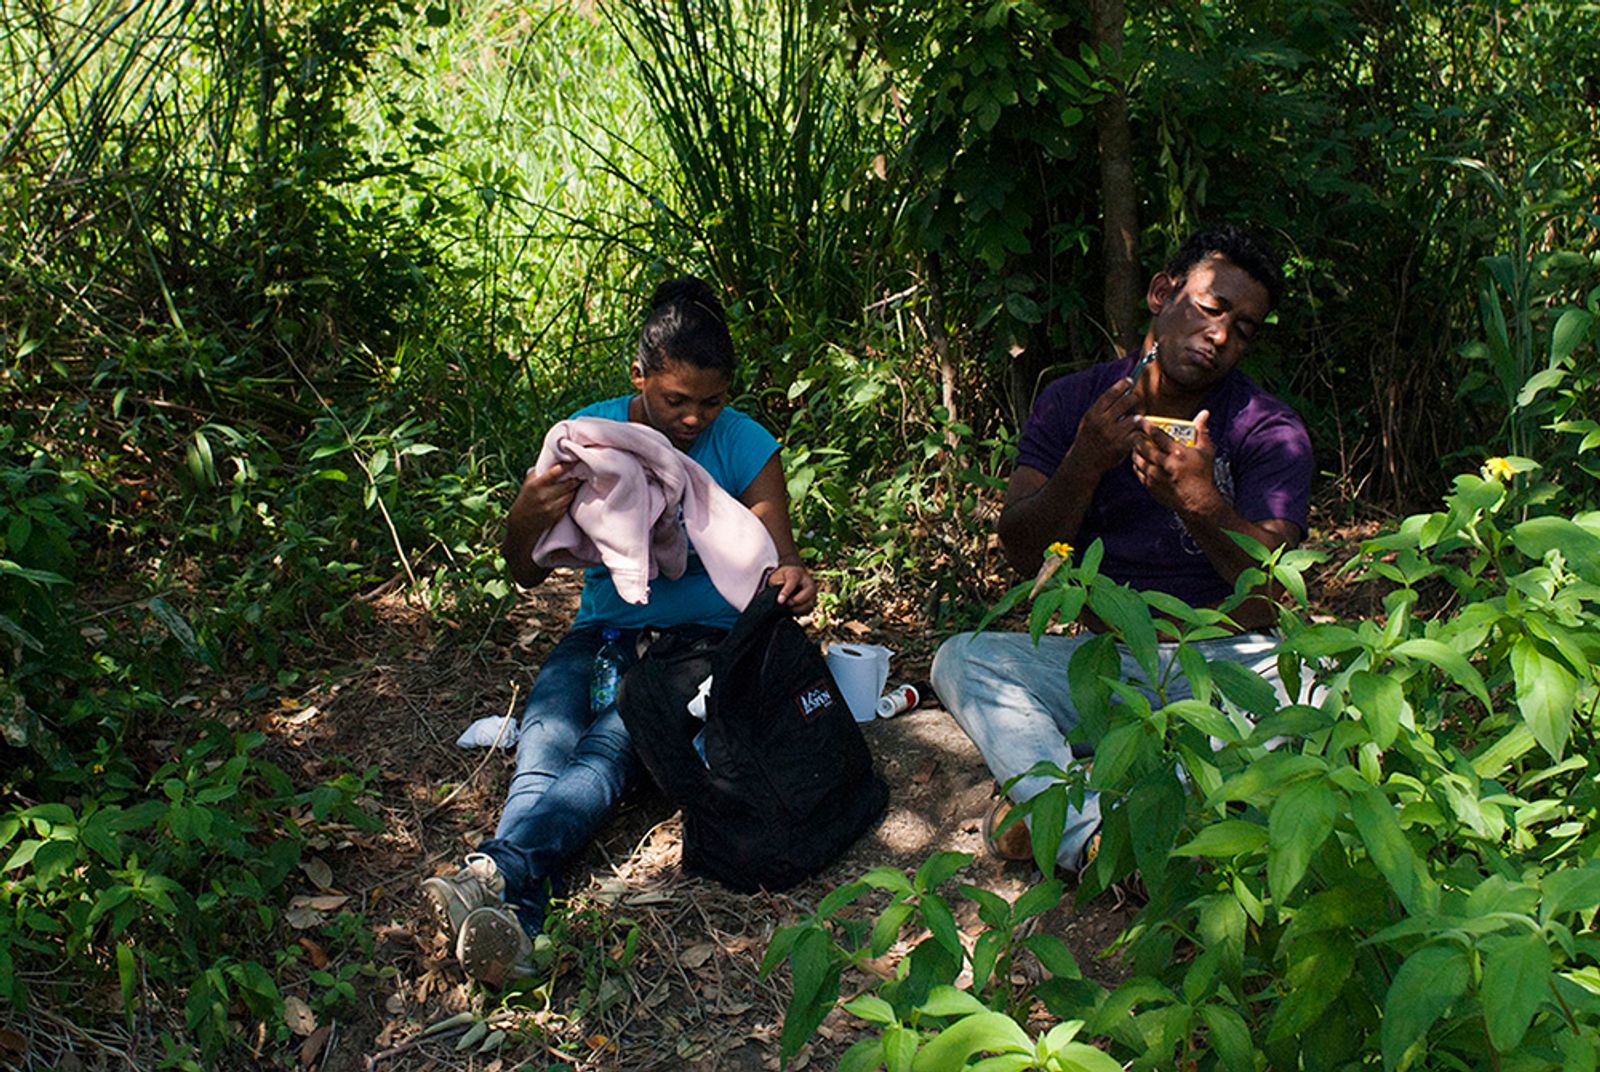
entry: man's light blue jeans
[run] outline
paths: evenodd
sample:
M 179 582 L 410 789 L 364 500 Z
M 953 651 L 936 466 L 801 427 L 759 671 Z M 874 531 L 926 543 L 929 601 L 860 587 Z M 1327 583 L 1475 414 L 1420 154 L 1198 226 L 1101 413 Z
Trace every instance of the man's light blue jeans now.
M 1075 650 L 1094 636 L 1042 636 L 1036 648 L 1028 633 L 983 632 L 959 634 L 942 644 L 932 665 L 932 684 L 942 703 L 976 745 L 995 778 L 1002 784 L 1046 760 L 1068 770 L 1074 758 L 1073 747 L 1064 738 L 1080 721 L 1069 690 L 1067 667 Z M 1281 703 L 1289 702 L 1276 667 L 1277 637 L 1253 633 L 1198 642 L 1192 645 L 1209 660 L 1231 660 L 1257 672 L 1277 688 Z M 1081 865 L 1084 850 L 1099 828 L 1101 820 L 1098 794 L 1088 793 L 1082 811 L 1070 809 L 1057 858 L 1058 866 L 1074 873 Z M 1048 776 L 1021 777 L 1007 795 L 1020 804 L 1054 784 Z M 1192 695 L 1180 668 L 1174 667 L 1165 693 L 1169 702 Z M 1124 680 L 1143 679 L 1143 672 L 1127 648 L 1119 646 Z M 1159 661 L 1164 673 L 1176 658 L 1176 643 L 1159 644 Z M 1092 753 L 1092 743 L 1077 746 L 1083 756 Z
M 495 836 L 477 849 L 493 858 L 506 881 L 505 898 L 529 932 L 539 932 L 549 896 L 558 885 L 562 866 L 585 848 L 609 816 L 626 787 L 635 763 L 627 730 L 615 709 L 597 717 L 590 709 L 590 692 L 593 662 L 604 641 L 598 626 L 572 630 L 557 644 L 541 668 L 523 712 L 514 773 Z M 623 669 L 633 664 L 636 632 L 625 630 L 617 643 L 623 654 Z

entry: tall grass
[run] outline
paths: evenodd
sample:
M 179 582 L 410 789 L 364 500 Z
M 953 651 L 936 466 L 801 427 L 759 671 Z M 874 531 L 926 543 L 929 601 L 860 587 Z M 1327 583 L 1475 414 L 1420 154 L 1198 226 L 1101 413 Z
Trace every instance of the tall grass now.
M 452 364 L 461 371 L 458 389 L 430 394 L 463 402 L 463 420 L 475 431 L 514 431 L 497 441 L 526 465 L 530 437 L 598 392 L 625 387 L 628 338 L 637 309 L 638 273 L 652 258 L 645 235 L 651 208 L 637 193 L 637 184 L 650 182 L 660 148 L 643 117 L 644 101 L 629 73 L 629 57 L 607 24 L 578 5 L 562 3 L 509 8 L 488 3 L 467 3 L 418 47 L 402 44 L 390 59 L 381 91 L 370 96 L 365 115 L 366 134 L 376 152 L 404 152 L 407 144 L 426 146 L 405 196 L 439 233 L 441 245 L 464 272 L 463 296 L 440 335 L 444 361 L 418 358 L 436 370 Z M 618 162 L 613 173 L 601 161 Z
M 754 321 L 755 337 L 779 344 L 793 331 L 855 325 L 894 269 L 890 264 L 893 211 L 883 184 L 871 182 L 872 161 L 893 143 L 861 104 L 862 82 L 848 67 L 831 9 L 797 0 L 669 0 L 614 0 L 603 7 L 631 51 L 653 116 L 670 154 L 658 173 L 660 186 L 637 185 L 660 209 L 655 240 L 664 251 L 700 262 Z M 800 368 L 775 372 L 779 387 L 787 388 Z

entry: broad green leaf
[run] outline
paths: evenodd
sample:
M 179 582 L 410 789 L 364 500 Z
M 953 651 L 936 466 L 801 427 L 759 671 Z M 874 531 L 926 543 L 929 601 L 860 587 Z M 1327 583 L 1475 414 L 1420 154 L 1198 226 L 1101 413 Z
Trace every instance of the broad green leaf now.
M 1458 652 L 1439 641 L 1425 638 L 1417 638 L 1399 643 L 1392 649 L 1394 654 L 1422 660 L 1431 664 L 1446 672 L 1454 681 L 1469 691 L 1487 710 L 1492 712 L 1493 707 L 1480 675 L 1467 659 Z
M 1199 1014 L 1206 1027 L 1211 1050 L 1217 1054 L 1226 1072 L 1256 1072 L 1256 1050 L 1249 1027 L 1234 1009 L 1219 1005 L 1209 1004 L 1199 1007 Z
M 1570 568 L 1592 584 L 1600 583 L 1600 536 L 1574 521 L 1554 516 L 1530 518 L 1511 529 L 1511 540 L 1520 552 L 1539 561 L 1551 550 L 1559 550 Z
M 1312 756 L 1282 752 L 1274 752 L 1254 762 L 1243 771 L 1229 779 L 1205 802 L 1208 808 L 1225 802 L 1251 801 L 1269 792 L 1280 789 L 1296 781 L 1326 772 L 1328 768 L 1325 760 Z
M 1502 939 L 1490 949 L 1484 963 L 1480 995 L 1490 1041 L 1499 1052 L 1509 1054 L 1519 1047 L 1538 1007 L 1550 996 L 1552 973 L 1550 950 L 1541 934 L 1526 933 Z
M 931 893 L 924 893 L 919 903 L 920 914 L 933 937 L 953 958 L 960 959 L 965 955 L 960 940 L 958 928 L 948 904 L 940 896 Z
M 135 1002 L 139 984 L 139 975 L 137 957 L 131 945 L 119 942 L 116 947 L 116 958 L 120 992 L 124 1008 L 130 1019 L 130 1023 L 137 1010 Z
M 1507 770 L 1511 764 L 1534 747 L 1536 742 L 1531 730 L 1525 722 L 1515 725 L 1471 760 L 1473 769 L 1479 777 L 1487 779 L 1497 778 Z
M 1177 716 L 1207 735 L 1228 743 L 1238 742 L 1241 734 L 1226 714 L 1211 705 L 1195 699 L 1185 699 L 1172 702 L 1162 709 L 1165 714 Z
M 1127 587 L 1107 581 L 1099 581 L 1092 587 L 1088 601 L 1091 609 L 1121 638 L 1135 658 L 1150 683 L 1156 681 L 1160 671 L 1157 661 L 1158 642 L 1154 624 L 1148 607 L 1142 598 Z
M 1418 914 L 1432 909 L 1437 899 L 1437 892 L 1401 828 L 1393 806 L 1380 790 L 1373 788 L 1353 796 L 1351 802 L 1351 816 L 1372 860 L 1409 912 Z
M 1239 663 L 1218 659 L 1209 663 L 1214 685 L 1234 704 L 1258 717 L 1265 717 L 1276 712 L 1279 706 L 1278 696 L 1274 686 L 1259 674 Z
M 1017 898 L 1013 909 L 1015 920 L 1019 923 L 1054 908 L 1060 903 L 1064 890 L 1063 884 L 1059 879 L 1049 878 L 1030 888 Z
M 1538 903 L 1540 895 L 1539 890 L 1525 884 L 1513 882 L 1501 875 L 1491 875 L 1480 883 L 1467 898 L 1461 912 L 1465 917 L 1482 917 L 1494 914 L 1513 914 L 1519 916 L 1526 916 L 1532 913 Z
M 1204 828 L 1190 841 L 1171 850 L 1173 856 L 1195 856 L 1225 858 L 1261 850 L 1268 842 L 1268 831 L 1260 825 L 1242 820 L 1229 819 L 1214 823 Z
M 882 956 L 891 948 L 898 939 L 902 927 L 915 909 L 915 905 L 907 900 L 887 906 L 875 922 L 870 935 L 869 948 L 873 956 Z
M 986 1012 L 964 1017 L 925 1044 L 913 1063 L 914 1072 L 950 1072 L 963 1066 L 972 1055 L 982 1052 L 1013 1052 L 1032 1053 L 1033 1045 L 1027 1034 L 1010 1018 L 1000 1013 Z
M 947 985 L 940 985 L 932 989 L 927 1000 L 920 1004 L 917 1008 L 926 1015 L 944 1017 L 960 1017 L 984 1013 L 990 1010 L 982 1002 L 968 991 Z
M 1284 647 L 1309 660 L 1314 660 L 1339 655 L 1362 647 L 1359 634 L 1354 630 L 1345 626 L 1333 624 L 1313 624 L 1297 630 L 1285 640 Z
M 1423 1038 L 1431 1027 L 1446 1010 L 1465 993 L 1471 974 L 1470 964 L 1464 951 L 1454 945 L 1434 944 L 1425 946 L 1410 955 L 1396 973 L 1385 998 L 1381 1031 L 1382 1049 L 1385 1069 L 1391 1072 L 1414 1043 Z
M 1123 1065 L 1099 1049 L 1079 1042 L 1070 1042 L 1058 1047 L 1052 1047 L 1055 1058 L 1063 1072 L 1123 1072 Z
M 1384 895 L 1375 883 L 1365 880 L 1356 880 L 1315 894 L 1296 910 L 1279 943 L 1286 945 L 1316 931 L 1354 928 L 1369 929 L 1387 918 Z
M 896 1025 L 889 1028 L 883 1034 L 883 1048 L 886 1072 L 908 1072 L 912 1069 L 920 1038 L 917 1031 Z
M 978 903 L 980 919 L 989 926 L 995 928 L 1007 928 L 1013 919 L 1011 904 L 994 892 L 975 885 L 963 885 L 960 891 L 963 896 Z
M 1094 765 L 1090 773 L 1090 784 L 1100 791 L 1120 786 L 1121 781 L 1138 758 L 1141 750 L 1148 739 L 1145 725 L 1139 721 L 1123 721 L 1101 737 L 1096 749 Z
M 1180 832 L 1185 817 L 1185 800 L 1183 787 L 1170 767 L 1162 767 L 1143 779 L 1121 804 L 1127 811 L 1130 835 L 1136 864 L 1153 888 L 1160 885 L 1174 840 Z
M 1066 822 L 1067 804 L 1067 793 L 1063 786 L 1057 785 L 1046 789 L 1030 800 L 1030 844 L 1036 864 L 1044 874 L 1052 874 Z
M 963 1072 L 1029 1072 L 1040 1067 L 1034 1054 L 1008 1053 L 981 1059 L 964 1067 Z
M 1554 917 L 1568 912 L 1583 911 L 1600 904 L 1600 866 L 1592 862 L 1584 867 L 1558 870 L 1544 877 L 1539 884 L 1542 892 L 1541 913 L 1541 922 L 1547 922 Z
M 1298 1035 L 1310 1027 L 1339 996 L 1354 967 L 1356 950 L 1355 942 L 1341 931 L 1318 931 L 1296 941 L 1288 950 L 1289 962 L 1285 976 L 1287 993 L 1275 1012 L 1268 1036 L 1269 1041 L 1277 1041 Z
M 884 1058 L 882 1040 L 878 1038 L 864 1038 L 856 1042 L 841 1056 L 838 1067 L 838 1072 L 876 1072 L 883 1067 Z
M 1269 819 L 1268 881 L 1274 901 L 1281 906 L 1287 904 L 1291 895 L 1300 882 L 1312 857 L 1332 831 L 1335 817 L 1339 810 L 1338 796 L 1325 780 L 1315 779 L 1291 785 L 1273 804 Z
M 868 886 L 896 893 L 911 892 L 912 883 L 900 869 L 884 866 L 874 868 L 863 874 L 860 881 Z
M 1521 636 L 1511 648 L 1510 659 L 1516 684 L 1516 698 L 1519 710 L 1541 747 L 1555 759 L 1560 760 L 1571 733 L 1573 712 L 1577 691 L 1577 679 L 1562 661 L 1545 655 L 1538 643 L 1526 636 Z
M 898 1022 L 892 1006 L 885 1000 L 875 995 L 868 994 L 858 997 L 843 1005 L 844 1010 L 865 1021 L 882 1024 L 892 1024 Z
M 1581 343 L 1594 327 L 1595 316 L 1585 310 L 1570 308 L 1563 312 L 1552 332 L 1550 351 L 1550 361 L 1552 365 L 1565 360 Z
M 1032 581 L 1025 581 L 1008 590 L 1002 597 L 980 620 L 976 632 L 982 632 L 995 620 L 1009 612 L 1019 603 L 1027 597 L 1032 588 Z
M 1049 1050 L 1065 1045 L 1073 1040 L 1083 1028 L 1083 1020 L 1074 1020 L 1057 1024 L 1048 1031 L 1040 1041 Z
M 1035 598 L 1030 613 L 1029 630 L 1036 643 L 1054 619 L 1068 593 L 1068 589 L 1058 588 L 1051 588 Z
M 1399 683 L 1391 676 L 1364 671 L 1358 671 L 1351 675 L 1349 686 L 1351 699 L 1359 711 L 1374 741 L 1380 749 L 1388 749 L 1393 743 L 1402 724 L 1413 725 L 1412 710 Z
M 811 1003 L 823 989 L 831 962 L 831 942 L 826 932 L 819 929 L 807 929 L 796 941 L 791 952 L 793 989 L 793 1003 Z M 826 995 L 830 1006 L 835 995 Z
M 971 854 L 951 851 L 942 851 L 930 856 L 917 870 L 913 885 L 919 891 L 933 890 L 940 886 L 969 864 L 973 858 Z
M 1203 705 L 1209 707 L 1211 703 L 1213 686 L 1208 661 L 1199 650 L 1188 644 L 1183 644 L 1178 648 L 1177 657 L 1194 700 Z
M 1106 680 L 1120 678 L 1121 661 L 1113 636 L 1103 634 L 1080 645 L 1072 654 L 1067 669 L 1069 687 L 1074 705 L 1082 720 L 1082 728 L 1089 733 L 1090 739 L 1099 739 L 1108 730 L 1111 691 Z
M 796 941 L 791 954 L 793 989 L 785 1014 L 780 1041 L 780 1056 L 785 1062 L 799 1051 L 837 1002 L 842 967 L 832 957 L 831 939 L 820 929 L 808 928 Z
M 1543 391 L 1560 384 L 1567 377 L 1567 370 L 1563 368 L 1549 368 L 1533 374 L 1524 384 L 1518 394 L 1516 402 L 1518 407 L 1526 407 Z
M 1082 979 L 1082 973 L 1071 951 L 1060 938 L 1049 934 L 1036 934 L 1023 939 L 1022 945 L 1036 956 L 1040 963 L 1052 977 L 1062 979 Z
M 1246 741 L 1253 745 L 1263 744 L 1277 737 L 1308 737 L 1328 729 L 1333 723 L 1332 717 L 1318 708 L 1302 704 L 1295 704 L 1283 708 L 1275 714 L 1257 722 Z

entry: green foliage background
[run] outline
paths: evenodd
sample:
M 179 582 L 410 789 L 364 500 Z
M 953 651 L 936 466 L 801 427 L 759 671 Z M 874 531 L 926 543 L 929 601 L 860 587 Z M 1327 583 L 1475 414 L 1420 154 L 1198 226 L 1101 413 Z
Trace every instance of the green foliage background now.
M 0 974 L 9 1004 L 60 998 L 29 979 L 115 978 L 130 1004 L 146 985 L 184 994 L 172 1062 L 210 1059 L 228 1045 L 230 1008 L 269 1018 L 281 999 L 262 951 L 220 924 L 242 910 L 275 920 L 277 882 L 317 823 L 360 821 L 364 774 L 301 786 L 258 755 L 260 739 L 234 725 L 194 724 L 174 702 L 199 672 L 247 680 L 252 698 L 293 677 L 325 638 L 366 612 L 358 594 L 395 579 L 432 606 L 488 614 L 511 598 L 494 551 L 499 514 L 548 422 L 622 387 L 643 296 L 664 275 L 695 270 L 722 289 L 744 358 L 738 400 L 783 438 L 797 525 L 839 615 L 890 592 L 920 596 L 940 628 L 972 623 L 992 596 L 982 585 L 990 512 L 1033 393 L 1045 377 L 1104 357 L 1095 108 L 1116 85 L 1127 87 L 1147 272 L 1191 226 L 1236 217 L 1266 225 L 1290 254 L 1291 290 L 1250 369 L 1309 418 L 1333 512 L 1427 504 L 1488 453 L 1536 457 L 1549 479 L 1520 509 L 1558 515 L 1594 505 L 1595 284 L 1600 277 L 1599 37 L 1592 3 L 1131 2 L 1121 56 L 1097 47 L 1084 12 L 1023 3 L 609 2 L 512 6 L 371 0 L 0 1 L 0 908 Z

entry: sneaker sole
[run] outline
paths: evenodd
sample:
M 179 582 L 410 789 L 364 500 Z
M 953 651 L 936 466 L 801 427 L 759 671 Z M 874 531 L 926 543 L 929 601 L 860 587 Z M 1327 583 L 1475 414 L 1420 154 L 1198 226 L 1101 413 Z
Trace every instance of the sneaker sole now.
M 455 895 L 448 882 L 444 879 L 435 877 L 424 880 L 422 886 L 432 911 L 436 924 L 453 946 L 459 936 L 459 925 L 452 917 L 450 909 L 452 903 L 460 905 L 462 923 L 471 910 Z
M 499 987 L 511 976 L 524 938 L 520 925 L 498 912 L 479 910 L 472 913 L 463 923 L 457 943 L 457 957 L 465 973 L 471 978 L 486 985 Z

